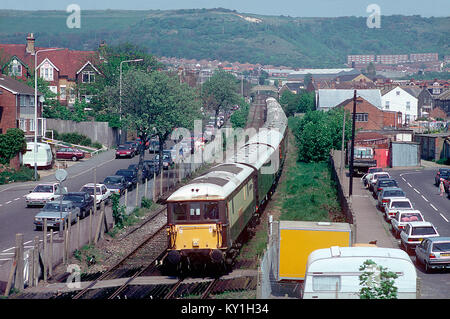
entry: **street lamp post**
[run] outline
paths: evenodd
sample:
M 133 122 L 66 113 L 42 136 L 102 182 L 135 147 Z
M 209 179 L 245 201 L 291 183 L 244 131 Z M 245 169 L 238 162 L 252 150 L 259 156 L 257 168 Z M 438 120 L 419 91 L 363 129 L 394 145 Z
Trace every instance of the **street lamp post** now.
M 34 179 L 37 180 L 37 148 L 38 150 L 37 143 L 37 111 L 38 107 L 37 100 L 37 56 L 39 52 L 57 51 L 62 50 L 64 49 L 62 48 L 54 48 L 50 49 L 44 49 L 35 51 L 34 64 L 35 88 L 34 95 L 34 104 L 35 108 L 34 113 Z
M 134 62 L 139 62 L 144 60 L 142 59 L 132 59 L 134 60 L 129 60 L 121 61 L 120 64 L 120 68 L 119 87 L 119 123 L 121 122 L 121 118 L 122 102 L 122 65 L 123 63 Z M 119 132 L 119 144 L 121 144 L 122 136 L 122 129 L 120 125 Z

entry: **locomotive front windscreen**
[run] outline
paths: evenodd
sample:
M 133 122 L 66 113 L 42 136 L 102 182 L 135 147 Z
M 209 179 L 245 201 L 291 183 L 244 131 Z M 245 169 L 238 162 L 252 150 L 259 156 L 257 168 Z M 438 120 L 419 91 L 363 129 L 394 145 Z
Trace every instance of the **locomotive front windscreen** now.
M 176 202 L 169 204 L 169 209 L 171 216 L 172 222 L 189 221 L 196 221 L 194 222 L 202 221 L 219 220 L 219 207 L 218 202 Z

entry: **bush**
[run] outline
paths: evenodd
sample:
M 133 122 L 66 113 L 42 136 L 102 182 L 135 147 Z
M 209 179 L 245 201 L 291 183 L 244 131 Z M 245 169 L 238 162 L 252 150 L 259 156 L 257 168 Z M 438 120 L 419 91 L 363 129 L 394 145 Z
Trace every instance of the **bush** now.
M 12 169 L 7 169 L 1 172 L 0 173 L 0 185 L 15 182 L 21 182 L 34 180 L 34 169 L 29 168 L 24 166 L 23 166 L 18 170 Z

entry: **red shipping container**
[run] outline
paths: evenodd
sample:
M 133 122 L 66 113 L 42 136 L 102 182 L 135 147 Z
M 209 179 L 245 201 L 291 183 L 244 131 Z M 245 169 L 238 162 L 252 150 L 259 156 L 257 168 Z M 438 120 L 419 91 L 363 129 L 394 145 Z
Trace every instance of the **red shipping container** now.
M 379 167 L 386 168 L 390 166 L 389 163 L 389 149 L 379 148 L 375 149 L 374 150 L 374 158 L 377 162 L 377 167 Z

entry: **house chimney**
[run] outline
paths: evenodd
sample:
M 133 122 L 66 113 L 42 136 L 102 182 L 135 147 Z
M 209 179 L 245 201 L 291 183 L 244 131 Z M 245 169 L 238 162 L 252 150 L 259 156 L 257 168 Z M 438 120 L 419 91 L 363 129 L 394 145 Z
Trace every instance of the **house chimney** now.
M 34 35 L 33 33 L 29 33 L 26 39 L 27 41 L 26 52 L 32 55 L 36 54 L 35 53 L 35 40 Z

